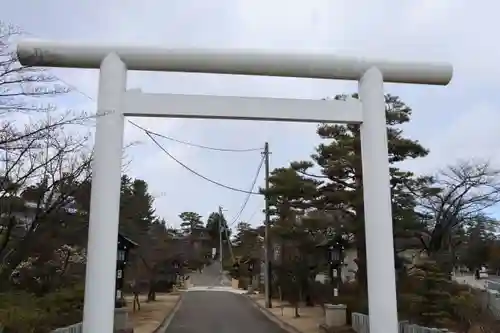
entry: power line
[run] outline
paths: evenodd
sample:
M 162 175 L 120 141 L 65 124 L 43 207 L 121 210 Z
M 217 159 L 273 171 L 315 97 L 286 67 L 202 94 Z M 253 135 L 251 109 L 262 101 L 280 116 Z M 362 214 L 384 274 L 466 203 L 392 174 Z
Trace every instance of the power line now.
M 189 142 L 181 140 L 166 136 L 156 132 L 150 131 L 150 133 L 156 136 L 169 140 L 179 143 L 194 147 L 210 150 L 222 152 L 249 152 L 260 151 L 263 149 L 261 148 L 257 148 L 239 149 L 221 148 L 206 146 Z M 128 121 L 128 122 L 133 124 L 133 122 L 129 120 Z
M 201 145 L 173 138 L 150 130 L 147 130 L 150 134 L 172 141 L 190 146 L 204 149 L 222 152 L 246 152 L 261 151 L 264 149 L 262 148 L 236 149 L 224 148 L 219 148 Z M 127 120 L 129 123 L 138 128 L 144 131 L 146 130 L 145 128 L 130 120 Z
M 228 229 L 238 221 L 241 215 L 245 209 L 249 201 L 252 192 L 256 184 L 261 170 L 265 160 L 264 154 L 260 161 L 258 166 L 257 171 L 254 177 L 250 188 L 239 211 L 230 224 L 223 228 L 226 236 L 230 253 L 233 263 L 235 262 L 235 259 L 230 238 Z M 222 210 L 219 206 L 220 222 L 222 219 Z
M 238 221 L 242 213 L 246 207 L 248 203 L 250 198 L 250 194 L 247 194 L 243 203 L 238 213 L 230 224 L 223 228 L 225 233 L 232 261 L 234 263 L 236 262 L 235 257 L 233 251 L 232 244 L 229 235 L 228 229 Z M 263 165 L 267 158 L 267 154 L 263 154 L 263 155 L 258 166 L 256 174 L 252 182 L 249 192 L 253 191 L 259 176 L 261 170 Z M 222 209 L 219 205 L 219 224 L 222 220 Z M 222 243 L 221 241 L 220 245 L 221 249 L 220 248 L 221 256 L 221 268 L 222 266 Z M 222 235 L 220 236 L 220 240 L 222 241 Z M 222 232 L 222 230 L 219 231 Z M 267 143 L 266 146 L 267 148 Z
M 245 152 L 262 151 L 263 148 L 234 149 L 228 148 L 224 148 L 212 147 L 198 144 L 186 141 L 173 138 L 153 131 L 148 130 L 149 133 L 156 136 L 175 142 L 198 148 L 222 152 Z M 94 102 L 96 101 L 90 96 L 65 80 L 55 75 L 51 75 L 56 79 L 68 87 L 70 91 L 74 91 L 91 101 Z M 37 38 L 37 36 L 23 29 L 19 26 L 15 25 L 11 25 L 17 29 L 23 34 Z M 127 119 L 128 122 L 137 127 L 143 130 L 146 130 L 137 124 Z
M 176 158 L 165 149 L 153 136 L 154 135 L 177 142 L 196 147 L 212 150 L 230 152 L 245 152 L 262 150 L 261 148 L 241 149 L 234 149 L 216 148 L 195 144 L 173 138 L 148 130 L 128 119 L 128 122 L 145 132 L 152 141 L 166 154 L 177 163 L 195 175 L 209 182 L 224 188 L 234 191 L 248 194 L 249 195 L 261 195 L 261 193 L 252 191 L 255 184 L 252 185 L 252 190 L 248 191 L 240 189 L 220 183 L 205 176 L 194 170 Z M 65 84 L 70 88 L 91 101 L 95 102 L 95 100 L 90 96 L 64 80 L 54 75 L 56 79 Z M 33 36 L 35 36 L 32 34 L 19 27 L 19 29 L 22 33 Z
M 229 227 L 225 227 L 224 229 L 228 245 L 228 246 L 230 253 L 233 264 L 235 261 L 235 259 L 233 251 L 232 244 L 230 238 L 229 233 L 228 231 Z M 221 221 L 223 219 L 221 218 L 220 218 Z M 222 217 L 222 215 L 220 216 Z
M 229 152 L 240 153 L 247 152 L 262 151 L 264 148 L 256 148 L 238 149 L 224 148 L 212 147 L 198 144 L 182 140 L 167 136 L 163 134 L 149 130 L 148 130 L 134 122 L 128 119 L 126 120 L 134 126 L 153 135 L 175 142 L 198 148 L 215 151 L 224 152 Z M 64 84 L 68 86 L 71 90 L 76 92 L 93 102 L 95 102 L 95 100 L 87 94 L 78 89 L 73 85 L 62 79 L 54 75 L 55 78 Z
M 177 163 L 195 175 L 211 183 L 230 190 L 238 192 L 245 193 L 251 195 L 261 195 L 261 193 L 257 192 L 248 191 L 229 186 L 219 182 L 211 179 L 203 175 L 189 167 L 185 164 L 179 160 L 166 150 L 153 136 L 149 131 L 145 130 L 146 135 L 168 156 Z
M 229 235 L 228 230 L 229 228 L 227 224 L 225 226 L 222 224 L 223 220 L 223 210 L 221 206 L 219 206 L 219 219 L 218 217 L 219 225 L 219 240 L 220 248 L 221 276 L 221 280 L 223 277 L 222 271 L 223 269 L 223 258 L 222 253 L 223 249 L 222 232 L 225 234 L 232 262 L 234 263 L 235 261 L 234 252 L 233 254 L 232 244 Z
M 257 209 L 253 211 L 253 212 L 247 220 L 249 224 L 250 222 L 251 224 L 250 220 L 251 222 L 257 213 L 258 212 L 262 209 L 261 208 L 257 208 Z
M 238 221 L 247 205 L 251 196 L 251 194 L 247 194 L 243 203 L 239 211 L 232 221 L 229 225 L 230 228 L 233 225 Z M 249 192 L 253 191 L 257 181 L 265 159 L 265 156 L 263 156 L 258 166 L 256 174 L 252 182 Z

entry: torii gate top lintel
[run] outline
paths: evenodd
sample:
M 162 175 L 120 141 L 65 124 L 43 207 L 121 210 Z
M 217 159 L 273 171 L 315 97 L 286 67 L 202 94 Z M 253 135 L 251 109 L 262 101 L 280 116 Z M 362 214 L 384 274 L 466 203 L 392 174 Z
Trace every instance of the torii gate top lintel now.
M 129 70 L 187 72 L 230 74 L 272 76 L 349 80 L 359 80 L 370 67 L 377 67 L 383 75 L 384 82 L 423 84 L 432 85 L 447 85 L 451 80 L 453 71 L 452 66 L 446 63 L 401 62 L 338 56 L 330 53 L 318 52 L 274 52 L 250 49 L 178 49 L 136 46 L 87 44 L 71 42 L 56 42 L 30 39 L 18 42 L 17 52 L 20 62 L 24 65 L 51 67 L 84 68 L 99 68 L 103 59 L 110 53 L 117 53 Z

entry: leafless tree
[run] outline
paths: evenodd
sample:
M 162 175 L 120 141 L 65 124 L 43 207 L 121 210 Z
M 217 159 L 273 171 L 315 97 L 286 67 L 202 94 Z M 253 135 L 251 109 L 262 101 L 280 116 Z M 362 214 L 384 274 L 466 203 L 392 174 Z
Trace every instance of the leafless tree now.
M 487 162 L 469 162 L 460 162 L 441 171 L 434 177 L 429 178 L 430 186 L 426 186 L 421 189 L 419 197 L 419 213 L 426 228 L 420 237 L 425 249 L 430 255 L 445 249 L 450 249 L 453 245 L 453 236 L 457 230 L 476 218 L 500 201 L 500 170 L 495 169 Z
M 16 112 L 44 112 L 52 110 L 53 106 L 45 100 L 43 104 L 36 100 L 42 97 L 54 96 L 66 93 L 70 90 L 62 84 L 58 84 L 59 80 L 45 69 L 23 66 L 18 62 L 17 56 L 13 48 L 13 41 L 22 33 L 19 29 L 11 25 L 6 24 L 0 21 L 0 116 Z
M 0 276 L 7 275 L 29 256 L 28 251 L 51 225 L 50 221 L 59 214 L 67 213 L 67 206 L 72 200 L 72 192 L 77 189 L 77 185 L 90 177 L 89 167 L 92 156 L 92 148 L 89 142 L 88 127 L 80 127 L 76 128 L 72 125 L 87 125 L 93 117 L 85 112 L 62 111 L 56 108 L 54 100 L 61 95 L 69 92 L 69 88 L 47 70 L 21 65 L 12 47 L 14 39 L 20 35 L 20 30 L 0 21 Z
M 65 243 L 62 234 L 66 235 L 65 227 L 61 221 L 74 219 L 76 215 L 80 220 L 80 234 L 86 234 L 88 223 L 88 203 L 82 207 L 71 207 L 74 203 L 74 193 L 80 191 L 80 185 L 85 184 L 89 193 L 90 169 L 93 148 L 90 138 L 90 127 L 97 116 L 85 111 L 62 110 L 56 107 L 57 99 L 62 95 L 70 92 L 70 88 L 48 70 L 20 65 L 12 43 L 22 32 L 17 28 L 0 21 L 0 281 L 14 272 L 28 259 L 36 255 L 38 264 L 52 259 L 54 251 L 61 246 L 74 246 Z M 69 214 L 68 207 L 75 212 Z
M 6 145 L 14 143 L 27 137 L 35 137 L 40 138 L 44 136 L 46 131 L 65 125 L 85 123 L 92 117 L 85 112 L 75 112 L 71 111 L 59 112 L 53 103 L 55 98 L 70 91 L 70 89 L 48 70 L 29 66 L 24 66 L 19 63 L 13 45 L 14 40 L 22 33 L 19 29 L 0 21 L 0 151 Z M 45 119 L 47 114 L 51 114 L 52 118 L 50 122 L 39 121 Z M 13 127 L 14 120 L 18 125 Z M 20 129 L 19 122 L 24 124 Z
M 74 192 L 78 190 L 79 186 L 90 178 L 90 164 L 92 157 L 91 151 L 87 146 L 87 136 L 80 137 L 64 134 L 64 128 L 53 130 L 42 141 L 28 138 L 19 141 L 20 146 L 8 152 L 5 162 L 0 195 L 1 220 L 0 229 L 0 257 L 4 263 L 8 263 L 4 268 L 15 269 L 45 237 L 49 234 L 54 238 L 62 227 L 61 220 L 66 220 L 78 212 L 78 207 L 74 207 Z M 46 243 L 45 250 L 49 247 Z

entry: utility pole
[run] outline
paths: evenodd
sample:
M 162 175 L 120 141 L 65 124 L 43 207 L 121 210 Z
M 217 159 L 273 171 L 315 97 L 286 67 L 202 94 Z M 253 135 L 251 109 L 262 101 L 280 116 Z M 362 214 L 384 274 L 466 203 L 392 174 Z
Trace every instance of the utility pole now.
M 219 259 L 221 267 L 220 269 L 221 277 L 223 273 L 223 259 L 222 255 L 223 247 L 222 234 L 223 230 L 222 219 L 223 215 L 222 208 L 223 207 L 219 206 L 219 220 L 218 218 L 219 224 Z
M 266 192 L 265 197 L 265 236 L 264 243 L 265 267 L 264 274 L 265 296 L 265 304 L 266 308 L 272 308 L 271 294 L 272 296 L 271 289 L 271 244 L 269 232 L 270 224 L 270 213 L 269 208 L 270 204 L 269 191 L 269 173 L 270 175 L 269 166 L 269 147 L 268 142 L 265 142 L 264 150 L 263 155 L 264 155 L 265 169 L 265 188 Z
M 228 246 L 230 256 L 233 263 L 235 263 L 235 259 L 234 255 L 230 238 L 229 231 L 229 227 L 226 223 L 226 225 L 224 228 L 224 233 L 226 237 L 226 241 Z

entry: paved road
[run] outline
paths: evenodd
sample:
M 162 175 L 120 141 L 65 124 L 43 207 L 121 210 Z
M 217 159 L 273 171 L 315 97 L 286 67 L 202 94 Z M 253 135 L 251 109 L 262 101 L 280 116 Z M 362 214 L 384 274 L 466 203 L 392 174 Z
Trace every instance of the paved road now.
M 230 280 L 225 276 L 221 276 L 220 272 L 221 272 L 220 262 L 214 262 L 209 266 L 204 269 L 202 273 L 194 272 L 189 274 L 191 282 L 194 286 L 230 286 L 231 284 Z
M 181 305 L 164 333 L 287 333 L 285 331 L 265 317 L 259 310 L 255 308 L 245 296 L 223 291 L 192 291 L 184 293 Z

